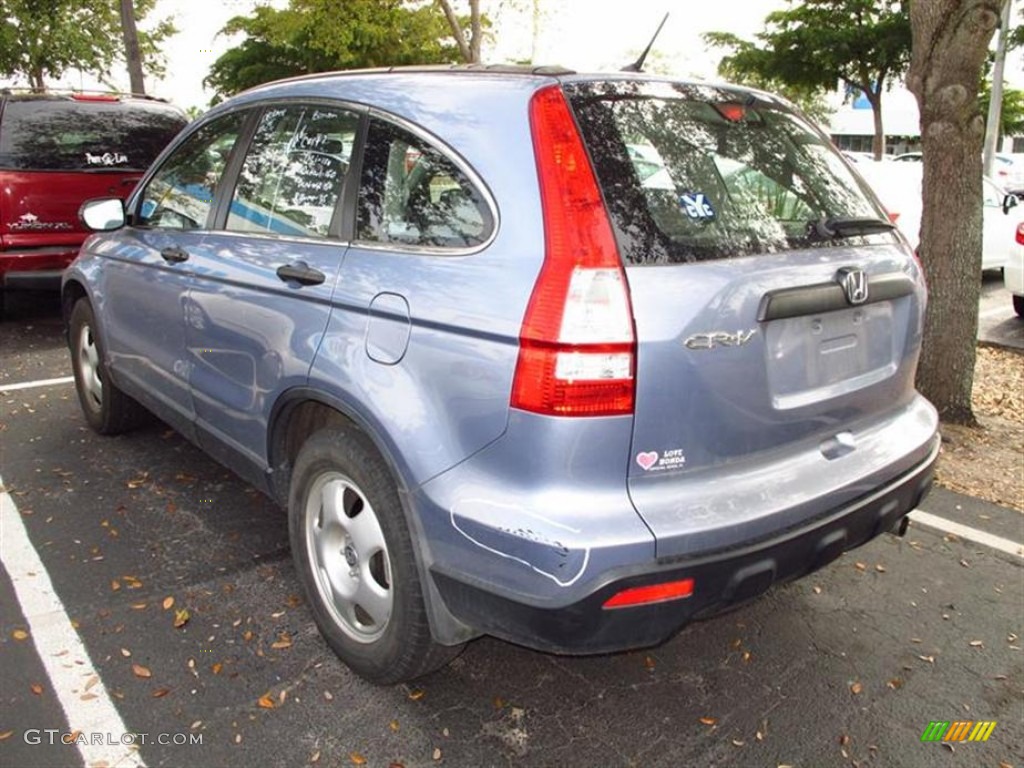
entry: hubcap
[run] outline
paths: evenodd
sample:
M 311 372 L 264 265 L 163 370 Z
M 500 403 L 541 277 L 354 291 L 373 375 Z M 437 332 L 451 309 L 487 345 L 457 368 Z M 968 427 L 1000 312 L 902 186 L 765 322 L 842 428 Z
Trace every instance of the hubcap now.
M 315 480 L 306 501 L 305 514 L 306 547 L 319 597 L 337 625 L 347 635 L 358 642 L 369 643 L 381 638 L 388 624 L 393 606 L 392 574 L 388 550 L 380 524 L 366 497 L 351 479 L 338 472 L 326 472 Z
M 103 386 L 99 371 L 99 354 L 91 328 L 88 324 L 83 324 L 80 329 L 78 337 L 78 361 L 81 383 L 87 400 L 94 409 L 99 409 L 102 405 Z

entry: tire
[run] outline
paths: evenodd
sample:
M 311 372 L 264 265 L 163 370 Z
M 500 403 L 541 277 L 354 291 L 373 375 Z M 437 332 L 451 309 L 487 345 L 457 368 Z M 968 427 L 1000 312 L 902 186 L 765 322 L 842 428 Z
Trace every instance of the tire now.
M 289 530 L 293 557 L 317 626 L 332 649 L 354 672 L 374 683 L 385 685 L 411 680 L 444 666 L 460 652 L 463 646 L 448 647 L 437 644 L 431 635 L 413 545 L 393 477 L 367 436 L 352 427 L 334 427 L 317 432 L 304 443 L 295 461 L 289 498 Z
M 111 381 L 104 363 L 104 350 L 96 330 L 95 316 L 87 299 L 79 299 L 73 307 L 69 322 L 69 342 L 76 388 L 82 409 L 89 426 L 100 434 L 113 435 L 128 431 L 146 420 L 147 414 L 141 405 L 124 393 Z
M 1013 295 L 1013 306 L 1014 310 L 1018 317 L 1024 317 L 1024 296 L 1020 295 Z

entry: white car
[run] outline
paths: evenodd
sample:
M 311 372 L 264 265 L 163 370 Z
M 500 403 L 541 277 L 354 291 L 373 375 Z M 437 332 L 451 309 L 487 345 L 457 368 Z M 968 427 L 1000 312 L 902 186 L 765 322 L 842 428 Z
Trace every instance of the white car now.
M 1004 286 L 1011 292 L 1014 310 L 1018 316 L 1024 318 L 1024 220 L 1017 226 L 1015 238 L 1016 244 L 1012 250 L 1011 254 L 1004 267 Z
M 856 169 L 874 190 L 894 222 L 906 236 L 916 251 L 919 243 L 922 208 L 921 184 L 923 165 L 918 162 L 900 162 L 878 163 L 857 163 Z M 1017 200 L 986 176 L 983 180 L 983 241 L 982 270 L 1002 268 L 1010 258 L 1018 225 L 1024 216 L 1024 207 L 1017 207 Z

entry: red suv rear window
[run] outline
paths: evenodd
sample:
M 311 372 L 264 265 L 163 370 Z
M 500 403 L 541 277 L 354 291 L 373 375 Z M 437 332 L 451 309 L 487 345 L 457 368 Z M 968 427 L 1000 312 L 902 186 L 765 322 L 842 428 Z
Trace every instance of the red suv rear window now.
M 166 105 L 116 101 L 79 101 L 61 98 L 7 99 L 0 113 L 0 170 L 102 171 L 106 170 L 131 171 L 145 170 L 168 143 L 187 123 L 187 119 L 178 111 Z

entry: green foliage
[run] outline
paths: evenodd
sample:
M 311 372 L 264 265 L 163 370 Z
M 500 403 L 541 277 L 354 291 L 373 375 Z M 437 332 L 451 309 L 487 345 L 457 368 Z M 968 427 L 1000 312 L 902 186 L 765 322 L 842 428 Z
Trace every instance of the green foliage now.
M 1024 91 L 1004 86 L 1002 103 L 999 136 L 1011 136 L 1024 134 Z M 979 107 L 981 114 L 987 115 L 991 96 L 991 83 L 983 80 L 979 97 Z
M 105 0 L 4 0 L 0 17 L 0 74 L 10 77 L 26 77 L 34 89 L 45 88 L 45 79 L 59 79 L 68 69 L 80 69 L 102 77 L 110 75 L 111 66 L 124 55 L 118 3 Z M 139 31 L 139 42 L 144 64 L 150 73 L 159 75 L 164 71 L 158 45 L 177 31 L 169 19 L 163 19 L 147 31 Z M 140 23 L 156 4 L 156 0 L 135 0 L 135 17 Z
M 732 48 L 732 53 L 723 59 L 722 66 L 728 71 L 753 75 L 808 91 L 833 90 L 839 80 L 864 91 L 869 98 L 876 97 L 892 78 L 902 75 L 909 62 L 911 37 L 909 16 L 903 0 L 789 0 L 789 8 L 771 13 L 766 17 L 764 30 L 758 34 L 756 43 L 745 42 L 725 33 L 710 33 L 706 39 L 713 44 Z
M 204 83 L 218 93 L 216 100 L 268 81 L 302 74 L 343 69 L 452 62 L 459 59 L 458 49 L 450 40 L 450 31 L 443 15 L 431 4 L 401 0 L 347 0 L 342 5 L 333 0 L 292 0 L 288 8 L 280 10 L 265 6 L 259 6 L 251 16 L 232 18 L 222 30 L 222 34 L 244 34 L 246 38 L 215 61 Z

